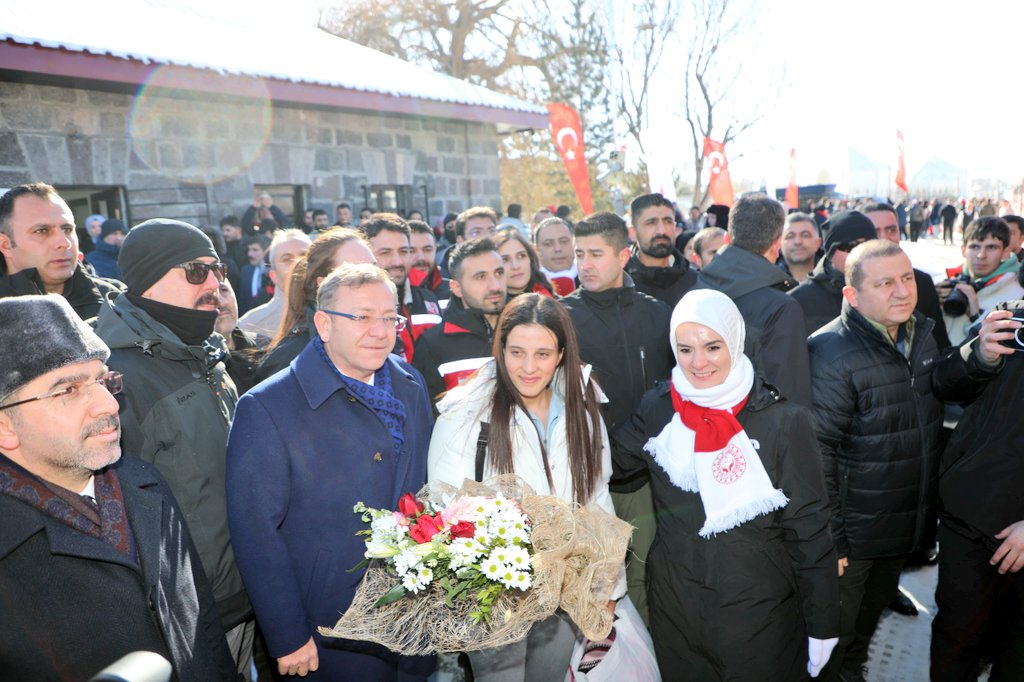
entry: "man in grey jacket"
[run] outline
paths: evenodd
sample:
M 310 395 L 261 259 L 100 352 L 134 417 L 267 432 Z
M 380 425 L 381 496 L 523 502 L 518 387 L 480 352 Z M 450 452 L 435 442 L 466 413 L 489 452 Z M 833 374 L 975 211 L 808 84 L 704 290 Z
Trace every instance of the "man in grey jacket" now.
M 111 347 L 110 367 L 124 375 L 124 394 L 121 407 L 122 441 L 125 452 L 151 462 L 164 475 L 183 510 L 210 583 L 238 672 L 248 678 L 254 629 L 252 611 L 234 560 L 227 523 L 225 468 L 227 436 L 238 395 L 222 361 L 228 354 L 223 338 L 213 332 L 217 317 L 219 283 L 227 274 L 208 237 L 191 224 L 158 218 L 132 228 L 122 245 L 118 260 L 128 290 L 100 309 L 96 333 Z

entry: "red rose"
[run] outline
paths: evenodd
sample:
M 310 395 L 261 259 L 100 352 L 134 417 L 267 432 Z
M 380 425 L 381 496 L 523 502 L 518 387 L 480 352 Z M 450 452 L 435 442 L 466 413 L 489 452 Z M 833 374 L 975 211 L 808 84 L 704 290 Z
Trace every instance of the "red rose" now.
M 406 517 L 415 517 L 424 511 L 424 504 L 411 493 L 405 493 L 400 499 L 398 505 L 398 511 Z
M 472 538 L 475 534 L 475 524 L 465 521 L 460 521 L 450 527 L 450 533 L 452 538 Z
M 440 512 L 433 516 L 425 514 L 419 517 L 415 523 L 409 527 L 409 533 L 411 538 L 416 542 L 420 544 L 428 543 L 437 534 L 443 530 L 444 526 Z

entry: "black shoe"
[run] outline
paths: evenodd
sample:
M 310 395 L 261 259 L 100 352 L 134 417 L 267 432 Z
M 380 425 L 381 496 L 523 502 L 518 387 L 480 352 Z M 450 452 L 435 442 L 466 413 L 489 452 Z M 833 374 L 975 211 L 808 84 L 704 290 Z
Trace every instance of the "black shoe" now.
M 887 607 L 895 613 L 909 617 L 916 617 L 919 613 L 917 608 L 908 596 L 904 594 L 901 588 L 895 599 Z

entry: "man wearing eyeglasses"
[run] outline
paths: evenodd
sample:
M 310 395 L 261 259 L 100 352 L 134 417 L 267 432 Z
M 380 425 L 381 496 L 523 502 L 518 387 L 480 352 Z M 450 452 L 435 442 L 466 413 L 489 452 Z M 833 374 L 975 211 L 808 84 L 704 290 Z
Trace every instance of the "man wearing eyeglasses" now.
M 96 317 L 103 299 L 122 290 L 120 283 L 91 275 L 80 264 L 79 244 L 72 211 L 53 187 L 44 183 L 32 183 L 12 188 L 0 198 L 0 271 L 8 275 L 0 278 L 0 297 L 55 293 L 63 296 L 83 320 Z
M 234 678 L 235 668 L 219 626 L 219 617 L 182 513 L 163 478 L 152 465 L 133 458 L 121 459 L 117 395 L 122 385 L 121 375 L 106 368 L 109 349 L 60 296 L 20 296 L 0 301 L 0 490 L 0 669 L 10 680 L 88 678 L 133 650 L 153 651 L 170 660 L 177 680 L 222 680 Z
M 333 271 L 319 286 L 314 322 L 317 334 L 289 366 L 255 387 L 240 399 L 228 443 L 227 474 L 228 515 L 237 559 L 271 656 L 276 657 L 279 673 L 328 680 L 411 680 L 427 678 L 433 668 L 433 658 L 417 659 L 396 656 L 375 645 L 319 636 L 317 626 L 332 626 L 350 604 L 361 575 L 349 571 L 363 560 L 364 540 L 356 534 L 366 527 L 351 510 L 356 501 L 378 508 L 395 508 L 402 493 L 418 490 L 424 484 L 432 418 L 423 376 L 391 352 L 406 321 L 395 313 L 398 291 L 386 272 L 373 264 L 346 264 Z
M 126 376 L 121 414 L 124 452 L 154 463 L 167 480 L 184 511 L 214 593 L 225 633 L 240 674 L 248 676 L 254 628 L 252 611 L 232 554 L 224 490 L 226 441 L 238 393 L 222 362 L 229 354 L 223 338 L 213 330 L 218 317 L 219 285 L 227 273 L 209 238 L 196 227 L 176 220 L 154 219 L 134 227 L 123 242 L 118 261 L 128 290 L 100 309 L 96 331 L 112 350 L 109 365 Z
M 846 283 L 844 272 L 846 260 L 850 251 L 859 244 L 876 238 L 874 224 L 863 214 L 858 211 L 841 211 L 832 215 L 823 226 L 827 234 L 824 244 L 825 254 L 814 267 L 809 278 L 789 293 L 799 302 L 803 310 L 806 332 L 808 336 L 840 315 L 842 309 L 843 295 L 842 290 Z

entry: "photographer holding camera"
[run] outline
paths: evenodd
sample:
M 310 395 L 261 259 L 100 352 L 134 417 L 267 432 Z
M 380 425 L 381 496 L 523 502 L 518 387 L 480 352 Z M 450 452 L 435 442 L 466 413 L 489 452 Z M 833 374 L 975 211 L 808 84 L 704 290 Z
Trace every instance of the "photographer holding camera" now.
M 937 614 L 932 624 L 931 681 L 976 679 L 984 658 L 992 659 L 991 680 L 1019 679 L 1024 665 L 1024 575 L 1020 571 L 1024 564 L 1024 482 L 1024 422 L 1020 418 L 1021 387 L 1024 382 L 1024 300 L 1000 303 L 985 317 L 976 337 L 936 364 L 932 385 L 938 397 L 970 404 L 952 436 L 940 462 L 939 495 L 939 575 L 936 593 Z
M 1010 249 L 1010 234 L 1008 224 L 1001 218 L 990 216 L 976 219 L 965 230 L 962 251 L 965 261 L 962 267 L 947 269 L 948 280 L 935 286 L 943 307 L 943 316 L 950 341 L 955 345 L 964 341 L 968 336 L 970 327 L 986 312 L 991 310 L 1000 302 L 1024 297 L 1024 290 L 1017 280 L 1018 261 Z

